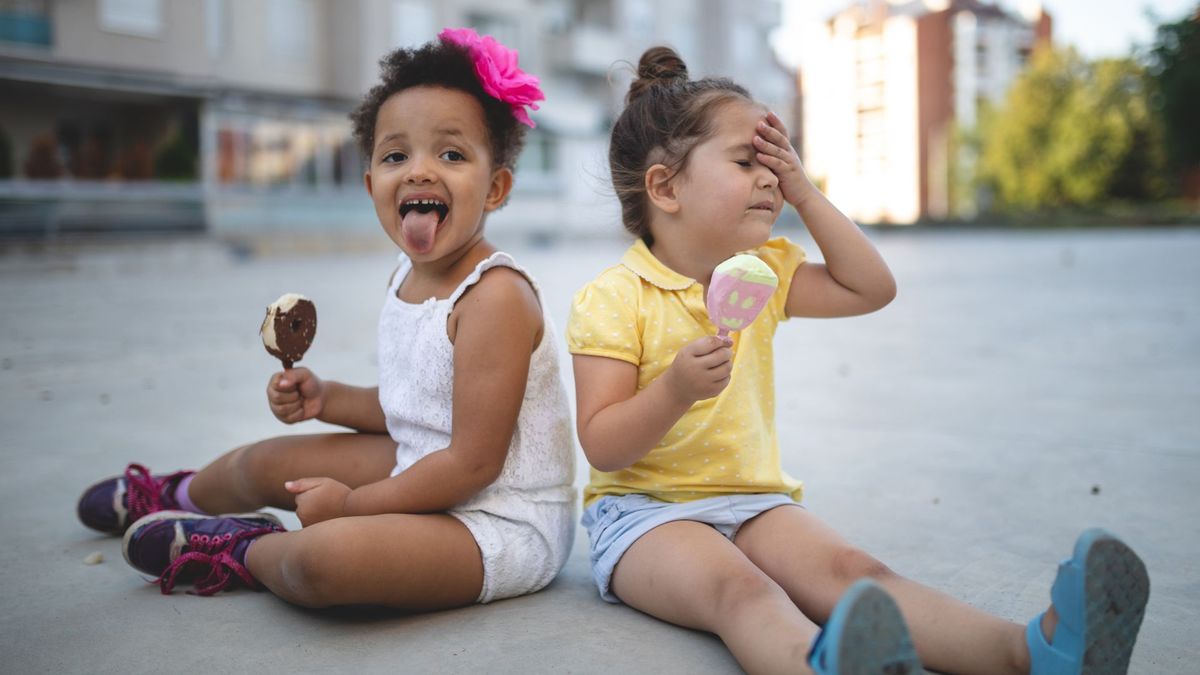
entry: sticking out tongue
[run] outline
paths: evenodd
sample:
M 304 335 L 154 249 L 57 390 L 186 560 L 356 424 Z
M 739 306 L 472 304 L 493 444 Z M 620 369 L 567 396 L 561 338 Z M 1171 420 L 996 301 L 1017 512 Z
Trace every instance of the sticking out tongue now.
M 416 253 L 425 253 L 431 250 L 433 246 L 435 233 L 440 219 L 439 214 L 435 209 L 423 213 L 414 208 L 402 217 L 402 231 L 406 242 Z

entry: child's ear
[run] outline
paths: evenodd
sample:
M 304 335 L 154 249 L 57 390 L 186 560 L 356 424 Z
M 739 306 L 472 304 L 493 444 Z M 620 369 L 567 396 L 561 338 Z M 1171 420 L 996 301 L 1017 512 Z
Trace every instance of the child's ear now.
M 489 212 L 498 208 L 506 201 L 512 188 L 514 179 L 512 171 L 506 167 L 501 167 L 493 172 L 487 196 L 484 207 L 485 211 Z
M 646 193 L 654 206 L 667 213 L 674 214 L 678 212 L 680 207 L 672 180 L 674 175 L 665 165 L 656 164 L 648 168 L 644 176 Z

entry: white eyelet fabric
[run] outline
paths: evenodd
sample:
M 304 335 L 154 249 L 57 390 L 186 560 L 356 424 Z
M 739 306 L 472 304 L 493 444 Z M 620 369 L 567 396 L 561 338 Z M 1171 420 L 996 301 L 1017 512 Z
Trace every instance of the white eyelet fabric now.
M 558 336 L 543 307 L 545 331 L 532 356 L 524 399 L 502 472 L 495 482 L 450 512 L 470 529 L 483 554 L 485 578 L 480 603 L 530 593 L 547 585 L 564 565 L 572 545 L 574 530 L 574 441 L 568 401 L 557 358 Z M 503 265 L 524 274 L 541 300 L 537 282 L 505 252 L 496 252 L 480 263 L 447 299 L 431 298 L 417 305 L 399 300 L 396 293 L 412 266 L 403 254 L 387 294 L 379 322 L 378 352 L 380 376 L 379 397 L 390 435 L 397 442 L 395 477 L 424 456 L 449 446 L 453 421 L 453 345 L 446 334 L 448 317 L 458 299 L 490 269 Z

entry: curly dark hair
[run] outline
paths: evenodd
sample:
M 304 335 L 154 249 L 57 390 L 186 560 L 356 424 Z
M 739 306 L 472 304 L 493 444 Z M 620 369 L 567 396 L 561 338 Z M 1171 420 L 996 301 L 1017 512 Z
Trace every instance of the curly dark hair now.
M 754 102 L 748 91 L 727 78 L 707 78 L 691 80 L 685 63 L 675 51 L 664 45 L 648 49 L 641 57 L 636 70 L 637 78 L 631 85 L 626 97 L 626 106 L 612 128 L 609 152 L 609 161 L 613 185 L 622 208 L 622 220 L 626 230 L 652 246 L 653 240 L 649 226 L 648 203 L 644 182 L 646 170 L 655 164 L 664 164 L 675 174 L 686 167 L 691 150 L 713 133 L 713 113 L 721 106 L 733 100 Z
M 415 49 L 402 48 L 392 51 L 380 60 L 381 81 L 368 92 L 360 104 L 349 116 L 352 122 L 354 136 L 365 157 L 370 157 L 374 151 L 375 129 L 379 110 L 391 96 L 409 88 L 419 86 L 438 86 L 461 91 L 476 98 L 482 106 L 491 147 L 494 166 L 515 170 L 516 159 L 523 147 L 526 128 L 515 119 L 509 105 L 487 94 L 479 83 L 472 61 L 467 50 L 461 46 L 435 40 Z

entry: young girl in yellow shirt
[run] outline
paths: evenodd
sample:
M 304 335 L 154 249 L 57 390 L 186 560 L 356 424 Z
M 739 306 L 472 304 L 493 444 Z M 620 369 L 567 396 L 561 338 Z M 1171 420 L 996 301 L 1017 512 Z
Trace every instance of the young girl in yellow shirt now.
M 626 228 L 638 238 L 625 257 L 576 294 L 567 334 L 575 368 L 578 434 L 593 469 L 585 497 L 591 564 L 601 595 L 673 623 L 716 633 L 748 672 L 919 673 L 922 663 L 941 672 L 1022 673 L 1124 672 L 1147 601 L 1149 583 L 1142 561 L 1116 537 L 1098 529 L 1082 534 L 1072 557 L 1061 565 L 1048 610 L 1024 627 L 987 614 L 897 574 L 848 542 L 797 503 L 802 486 L 781 471 L 774 425 L 772 338 L 778 323 L 790 317 L 833 317 L 870 313 L 890 303 L 897 289 L 886 263 L 859 228 L 836 209 L 809 181 L 778 117 L 751 99 L 745 89 L 725 79 L 689 80 L 683 62 L 668 48 L 654 48 L 643 54 L 623 112 L 612 130 L 610 165 Z M 718 338 L 705 306 L 706 288 L 717 264 L 741 251 L 753 251 L 778 275 L 780 283 L 759 318 L 730 340 Z M 826 263 L 806 262 L 803 250 L 783 237 L 771 239 L 771 229 L 785 203 L 797 208 Z

